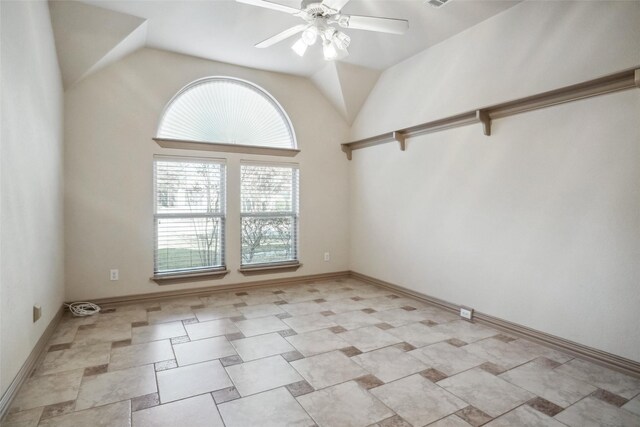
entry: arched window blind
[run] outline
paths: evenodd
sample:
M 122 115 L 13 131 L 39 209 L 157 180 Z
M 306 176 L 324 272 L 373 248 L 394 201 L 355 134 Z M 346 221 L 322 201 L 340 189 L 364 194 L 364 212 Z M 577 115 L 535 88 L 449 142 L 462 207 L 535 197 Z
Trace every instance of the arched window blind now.
M 297 149 L 295 137 L 289 118 L 275 99 L 264 90 L 249 82 L 229 77 L 209 77 L 192 82 L 176 94 L 166 107 L 159 125 L 157 138 L 166 139 L 290 149 Z

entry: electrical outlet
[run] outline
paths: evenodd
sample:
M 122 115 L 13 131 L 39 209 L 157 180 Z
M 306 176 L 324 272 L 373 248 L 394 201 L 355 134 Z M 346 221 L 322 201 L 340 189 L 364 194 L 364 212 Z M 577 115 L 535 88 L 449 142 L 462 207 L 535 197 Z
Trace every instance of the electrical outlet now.
M 34 305 L 33 308 L 33 321 L 34 323 L 41 318 L 42 313 L 42 309 L 41 306 L 37 305 Z
M 115 281 L 119 280 L 119 270 L 117 269 L 111 269 L 110 272 L 110 279 L 111 281 Z
M 472 320 L 473 314 L 473 309 L 464 307 L 460 307 L 460 317 L 467 320 Z
M 325 262 L 329 262 L 330 260 L 330 254 L 329 252 L 325 252 L 324 255 L 324 260 Z

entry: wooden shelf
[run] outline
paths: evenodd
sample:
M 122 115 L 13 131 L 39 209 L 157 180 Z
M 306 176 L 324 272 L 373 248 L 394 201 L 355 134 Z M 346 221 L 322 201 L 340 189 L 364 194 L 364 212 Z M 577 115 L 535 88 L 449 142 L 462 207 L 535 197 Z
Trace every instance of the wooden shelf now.
M 477 109 L 472 111 L 436 120 L 356 141 L 341 144 L 342 151 L 346 153 L 348 160 L 352 160 L 352 151 L 391 142 L 399 142 L 401 152 L 406 150 L 405 142 L 407 138 L 473 124 L 482 124 L 483 134 L 490 137 L 492 120 L 506 117 L 525 112 L 544 108 L 560 104 L 633 88 L 640 88 L 640 67 L 626 70 L 591 80 L 531 96 Z
M 278 156 L 293 157 L 300 153 L 299 149 L 279 148 L 266 147 L 260 146 L 242 145 L 223 143 L 184 140 L 161 138 L 151 138 L 160 146 L 164 148 L 181 149 L 204 151 L 225 152 L 263 155 Z

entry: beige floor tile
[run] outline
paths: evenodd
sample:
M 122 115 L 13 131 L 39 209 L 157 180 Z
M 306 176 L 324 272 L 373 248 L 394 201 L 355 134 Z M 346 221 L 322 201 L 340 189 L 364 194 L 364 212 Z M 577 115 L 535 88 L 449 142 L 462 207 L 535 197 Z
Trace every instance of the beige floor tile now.
M 178 306 L 174 307 L 164 307 L 159 311 L 153 311 L 148 313 L 148 320 L 149 324 L 153 324 L 174 322 L 192 318 L 196 317 L 194 311 L 190 307 L 186 306 Z
M 336 325 L 331 318 L 335 316 L 324 316 L 318 313 L 313 313 L 302 316 L 295 316 L 284 320 L 287 325 L 298 333 L 303 333 L 321 329 L 325 329 Z
M 232 342 L 233 346 L 242 359 L 242 360 L 246 362 L 261 358 L 285 353 L 296 350 L 293 346 L 278 333 L 272 333 L 243 339 L 236 340 Z
M 72 348 L 65 350 L 48 352 L 40 365 L 36 371 L 36 375 L 42 375 L 61 372 L 88 367 L 102 365 L 109 362 L 111 347 L 111 343 L 101 343 L 97 344 Z
M 186 335 L 185 329 L 181 321 L 174 321 L 176 322 L 161 323 L 132 328 L 132 343 L 136 344 L 154 341 L 163 340 Z
M 291 364 L 316 390 L 347 381 L 367 374 L 368 372 L 356 363 L 339 351 L 335 351 L 318 355 L 291 362 Z
M 409 354 L 425 363 L 428 367 L 436 369 L 449 376 L 485 363 L 485 360 L 466 351 L 464 347 L 456 347 L 445 342 L 441 342 L 417 349 L 409 352 Z
M 351 345 L 341 338 L 339 334 L 335 334 L 327 329 L 323 329 L 316 331 L 310 332 L 289 337 L 286 338 L 288 342 L 294 346 L 298 351 L 306 357 L 347 347 Z
M 130 322 L 122 323 L 115 321 L 114 322 L 95 324 L 94 327 L 86 329 L 80 328 L 76 334 L 73 342 L 73 346 L 76 347 L 106 342 L 111 342 L 131 339 L 132 328 Z
M 280 307 L 285 311 L 293 316 L 299 316 L 308 314 L 317 313 L 331 309 L 325 308 L 324 304 L 328 303 L 319 303 L 312 301 L 308 301 L 306 302 L 297 303 L 291 304 L 285 304 Z
M 77 331 L 80 324 L 68 321 L 70 322 L 61 322 L 52 335 L 47 345 L 52 345 L 70 343 L 74 340 Z
M 235 324 L 226 318 L 211 321 L 189 324 L 185 326 L 188 335 L 192 341 L 201 339 L 208 338 L 239 332 L 239 330 Z
M 209 393 L 198 396 L 138 411 L 132 414 L 133 427 L 174 427 L 178 426 L 199 427 L 225 427 L 221 419 L 213 399 Z
M 379 312 L 396 309 L 402 307 L 404 304 L 404 300 L 401 298 L 397 298 L 393 299 L 389 298 L 386 295 L 377 297 L 364 299 L 357 302 L 364 308 L 371 308 Z
M 305 411 L 286 389 L 282 388 L 272 390 L 235 400 L 219 405 L 220 412 L 227 427 L 244 427 L 251 426 L 272 427 L 291 426 L 308 427 L 314 424 L 313 420 L 309 417 Z
M 427 319 L 438 323 L 442 324 L 453 321 L 460 320 L 460 318 L 458 315 L 448 311 L 431 306 L 427 306 L 420 309 L 421 312 L 425 313 Z
M 500 378 L 531 392 L 557 405 L 565 408 L 597 390 L 597 388 L 586 383 L 552 369 L 547 366 L 538 359 L 515 368 L 500 375 Z
M 78 427 L 82 426 L 103 427 L 131 427 L 131 406 L 129 400 L 120 402 L 72 413 L 48 419 L 41 422 L 38 426 L 45 427 Z
M 122 323 L 129 323 L 147 321 L 147 311 L 143 306 L 137 305 L 130 306 L 120 306 L 115 308 L 116 312 L 105 314 L 100 313 L 96 316 L 96 324 L 111 323 L 115 321 Z
M 571 427 L 604 426 L 636 427 L 640 426 L 640 417 L 623 409 L 614 406 L 592 397 L 587 397 L 556 415 L 555 419 Z
M 348 312 L 331 316 L 331 321 L 338 325 L 343 327 L 348 330 L 374 325 L 381 322 L 378 319 L 369 314 L 365 313 L 361 311 L 351 311 L 353 312 Z
M 157 392 L 156 380 L 153 364 L 140 367 L 136 367 L 92 376 L 84 377 L 80 388 L 75 407 L 76 411 L 120 401 Z
M 31 377 L 21 388 L 13 403 L 12 408 L 21 411 L 76 399 L 80 388 L 80 384 L 83 376 L 83 369 L 42 376 Z
M 183 366 L 221 358 L 237 354 L 235 350 L 225 336 L 220 336 L 174 345 L 173 347 L 178 365 Z
M 289 326 L 280 319 L 274 316 L 268 316 L 263 318 L 253 319 L 249 319 L 236 322 L 236 325 L 246 337 L 254 336 L 289 329 Z
M 432 330 L 449 336 L 452 338 L 456 338 L 469 343 L 493 336 L 497 334 L 495 330 L 463 320 L 456 320 L 432 327 Z
M 161 404 L 222 389 L 233 385 L 226 372 L 219 361 L 215 360 L 198 364 L 166 370 L 157 373 L 157 379 Z
M 319 311 L 332 311 L 338 314 L 353 311 L 361 310 L 367 307 L 359 301 L 355 301 L 349 298 L 340 298 L 342 299 L 333 300 L 318 304 L 322 309 Z
M 373 350 L 402 342 L 403 340 L 396 337 L 374 326 L 369 326 L 367 327 L 361 328 L 345 332 L 340 334 L 340 337 L 346 341 L 351 345 L 359 349 L 360 351 L 365 352 Z
M 486 360 L 499 366 L 503 370 L 507 370 L 515 367 L 530 361 L 537 357 L 535 354 L 496 339 L 486 339 L 468 345 L 464 347 L 466 351 L 478 357 Z
M 393 412 L 375 397 L 352 381 L 344 383 L 298 397 L 297 400 L 321 427 L 363 427 L 394 416 Z
M 606 390 L 623 397 L 629 399 L 640 393 L 640 380 L 580 359 L 574 359 L 556 369 L 557 371 L 568 375 Z
M 385 383 L 393 381 L 427 369 L 428 366 L 399 349 L 394 347 L 388 347 L 355 356 L 351 360 L 358 364 Z
M 396 327 L 397 327 L 425 320 L 429 318 L 427 314 L 421 310 L 408 311 L 401 308 L 389 309 L 391 310 L 379 311 L 371 315 L 378 319 L 378 323 L 384 322 Z
M 478 368 L 474 368 L 438 382 L 438 385 L 474 406 L 492 417 L 496 417 L 514 408 L 535 397 L 535 395 L 511 384 L 497 377 Z
M 471 426 L 456 415 L 450 415 L 446 417 L 433 423 L 428 425 L 430 427 L 467 427 Z
M 252 294 L 244 296 L 241 296 L 242 301 L 249 305 L 270 304 L 281 300 L 279 297 L 271 292 L 268 292 L 263 294 Z
M 282 357 L 278 355 L 241 364 L 230 366 L 226 368 L 229 375 L 241 396 L 246 396 L 272 389 L 303 380 L 296 370 L 291 367 Z
M 469 405 L 454 395 L 444 390 L 437 385 L 419 375 L 412 376 L 401 379 L 370 390 L 370 392 L 395 412 L 414 426 L 422 426 L 438 420 Z
M 285 313 L 279 306 L 272 303 L 266 303 L 268 304 L 249 305 L 245 307 L 239 307 L 238 310 L 248 319 L 258 318 L 262 317 L 275 315 Z
M 449 339 L 451 336 L 444 333 L 435 331 L 433 327 L 427 326 L 421 323 L 415 323 L 388 330 L 388 332 L 403 341 L 407 342 L 415 347 L 422 347 Z
M 174 359 L 174 355 L 171 344 L 169 340 L 158 341 L 115 348 L 111 349 L 111 355 L 109 365 L 109 371 L 111 371 L 149 364 L 166 360 Z
M 565 363 L 574 358 L 573 357 L 561 352 L 532 342 L 524 339 L 517 339 L 509 343 L 509 345 L 521 350 L 528 352 L 535 355 L 537 357 L 544 357 L 554 361 L 561 364 Z
M 622 408 L 628 411 L 640 416 L 640 394 L 633 399 L 629 401 L 629 402 L 622 406 Z
M 172 309 L 177 308 L 189 308 L 193 306 L 200 305 L 201 301 L 199 297 L 193 296 L 187 296 L 185 297 L 181 297 L 168 299 L 160 301 L 159 305 L 160 305 L 163 311 Z
M 499 417 L 485 425 L 487 427 L 503 427 L 524 426 L 547 427 L 563 427 L 563 424 L 544 414 L 526 405 L 523 405 Z
M 44 406 L 24 411 L 8 414 L 0 425 L 2 427 L 37 427 L 38 424 L 43 412 Z
M 203 304 L 213 307 L 220 306 L 227 306 L 243 302 L 243 300 L 233 292 L 229 292 L 227 293 L 221 293 L 213 294 L 207 297 L 202 297 L 200 298 Z

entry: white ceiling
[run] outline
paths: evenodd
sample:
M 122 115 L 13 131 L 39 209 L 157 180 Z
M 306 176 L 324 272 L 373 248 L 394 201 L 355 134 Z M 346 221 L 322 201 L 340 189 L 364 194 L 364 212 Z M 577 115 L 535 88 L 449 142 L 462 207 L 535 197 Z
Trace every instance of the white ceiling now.
M 186 1 L 150 0 L 84 0 L 82 2 L 147 19 L 147 46 L 234 64 L 268 70 L 307 76 L 314 74 L 325 66 L 319 46 L 313 46 L 302 59 L 289 49 L 295 38 L 266 49 L 256 49 L 253 45 L 289 27 L 303 22 L 300 18 L 274 11 L 238 3 L 232 0 Z M 402 36 L 351 30 L 343 30 L 351 36 L 350 55 L 342 61 L 361 66 L 381 70 L 397 63 L 517 4 L 521 0 L 453 0 L 443 8 L 435 9 L 425 4 L 421 0 L 352 0 L 343 8 L 343 13 L 409 19 L 411 29 Z M 299 8 L 300 0 L 277 0 L 283 4 Z

